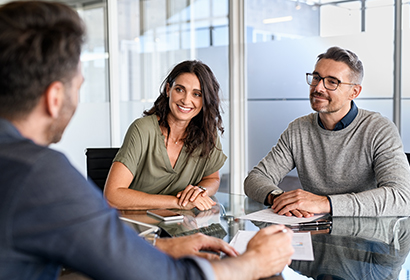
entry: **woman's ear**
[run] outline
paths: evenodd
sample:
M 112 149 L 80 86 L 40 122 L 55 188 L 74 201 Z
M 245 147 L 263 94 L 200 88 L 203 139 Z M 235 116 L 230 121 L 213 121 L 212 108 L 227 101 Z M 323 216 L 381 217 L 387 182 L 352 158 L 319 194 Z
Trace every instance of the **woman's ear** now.
M 64 86 L 61 82 L 57 81 L 52 83 L 48 86 L 48 87 L 45 92 L 46 110 L 49 115 L 54 118 L 58 117 L 61 108 L 63 103 L 64 97 Z
M 169 83 L 167 83 L 166 86 L 166 94 L 169 99 L 169 92 L 170 86 L 169 88 Z

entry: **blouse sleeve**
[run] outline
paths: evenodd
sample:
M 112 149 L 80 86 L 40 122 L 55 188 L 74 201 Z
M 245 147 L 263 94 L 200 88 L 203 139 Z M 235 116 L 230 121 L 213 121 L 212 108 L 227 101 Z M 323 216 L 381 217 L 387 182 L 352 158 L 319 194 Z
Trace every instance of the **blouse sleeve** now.
M 223 153 L 219 135 L 218 135 L 216 143 L 216 147 L 212 149 L 209 159 L 206 166 L 206 170 L 204 174 L 204 177 L 208 176 L 212 174 L 221 169 L 225 162 L 227 158 L 227 156 Z
M 130 171 L 135 177 L 136 172 L 142 156 L 143 144 L 141 132 L 135 120 L 130 126 L 127 131 L 124 141 L 121 147 L 113 161 L 116 162 L 120 162 L 124 164 Z

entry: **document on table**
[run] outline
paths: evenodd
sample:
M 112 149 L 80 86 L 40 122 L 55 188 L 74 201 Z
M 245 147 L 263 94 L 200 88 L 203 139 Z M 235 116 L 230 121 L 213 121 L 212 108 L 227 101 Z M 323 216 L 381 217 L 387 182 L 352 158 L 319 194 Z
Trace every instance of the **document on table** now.
M 313 261 L 314 259 L 313 250 L 310 232 L 301 232 L 299 233 L 293 233 L 292 245 L 295 251 L 292 256 L 292 260 L 298 260 Z M 241 254 L 245 252 L 248 243 L 257 232 L 253 231 L 245 231 L 239 230 L 233 238 L 230 243 L 231 247 L 232 246 Z
M 284 270 L 281 273 L 282 278 L 285 280 L 314 280 L 313 278 L 302 275 L 297 272 L 288 266 L 285 266 Z
M 316 215 L 312 217 L 308 218 L 299 218 L 292 216 L 291 217 L 275 214 L 271 208 L 267 208 L 259 211 L 248 214 L 238 218 L 243 219 L 257 221 L 272 223 L 288 225 L 310 222 L 320 218 L 324 216 L 324 214 Z

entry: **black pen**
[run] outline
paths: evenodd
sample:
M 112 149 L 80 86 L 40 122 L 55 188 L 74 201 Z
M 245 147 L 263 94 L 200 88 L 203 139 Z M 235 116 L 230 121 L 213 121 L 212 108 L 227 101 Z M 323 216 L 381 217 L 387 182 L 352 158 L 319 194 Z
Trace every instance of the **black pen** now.
M 321 226 L 304 226 L 296 228 L 292 228 L 292 231 L 296 232 L 303 231 L 313 231 L 328 230 L 326 229 L 331 230 L 332 226 L 330 225 L 325 225 Z
M 311 222 L 308 222 L 304 223 L 294 224 L 289 225 L 290 228 L 294 228 L 310 226 L 314 226 L 331 225 L 332 223 L 332 221 L 315 221 Z

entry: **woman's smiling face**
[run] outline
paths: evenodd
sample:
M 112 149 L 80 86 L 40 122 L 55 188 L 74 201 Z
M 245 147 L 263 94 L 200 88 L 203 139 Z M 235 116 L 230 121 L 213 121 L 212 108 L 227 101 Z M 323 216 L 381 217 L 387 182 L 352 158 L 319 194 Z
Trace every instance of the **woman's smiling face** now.
M 183 73 L 177 77 L 172 85 L 167 84 L 167 93 L 169 100 L 170 113 L 168 117 L 173 119 L 175 121 L 185 121 L 187 122 L 186 126 L 202 109 L 203 105 L 203 101 L 200 82 L 196 75 L 192 73 Z

